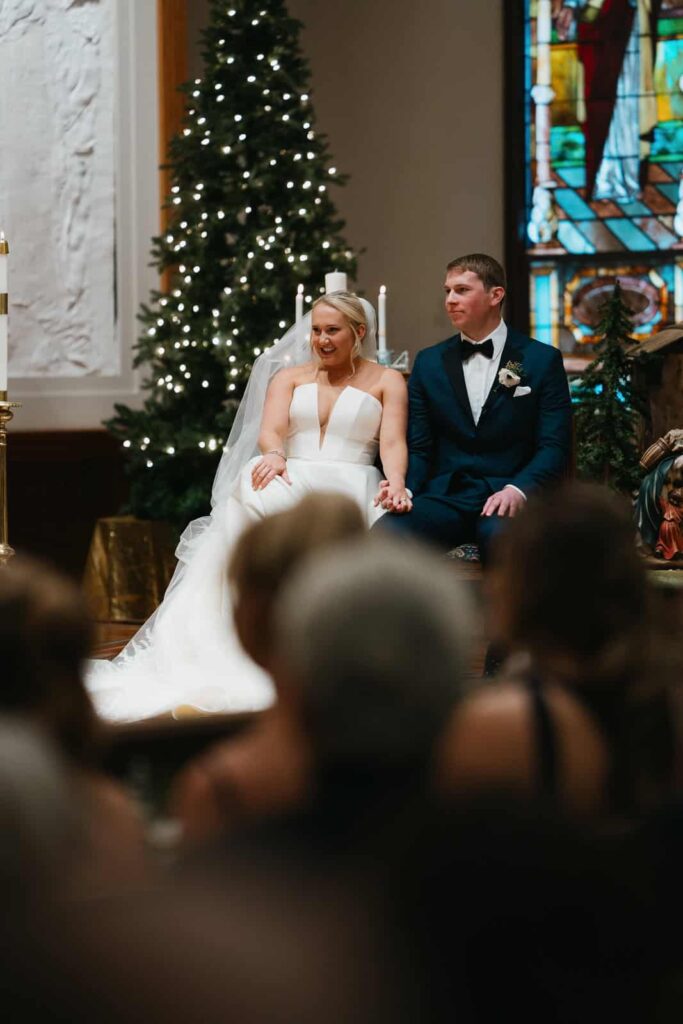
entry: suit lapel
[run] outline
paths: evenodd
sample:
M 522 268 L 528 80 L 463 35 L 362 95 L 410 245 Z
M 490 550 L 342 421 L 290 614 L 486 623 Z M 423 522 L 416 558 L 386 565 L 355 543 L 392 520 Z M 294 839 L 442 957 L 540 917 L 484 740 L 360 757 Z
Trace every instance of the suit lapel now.
M 497 371 L 481 412 L 478 423 L 479 428 L 485 416 L 490 412 L 492 407 L 502 398 L 511 396 L 505 394 L 509 390 L 499 385 L 498 374 L 509 362 L 516 362 L 521 363 L 523 359 L 523 354 L 518 344 L 518 338 L 513 330 L 509 329 Z
M 442 357 L 445 369 L 458 401 L 469 423 L 474 427 L 474 420 L 464 378 L 460 335 L 455 335 L 452 345 L 447 348 Z

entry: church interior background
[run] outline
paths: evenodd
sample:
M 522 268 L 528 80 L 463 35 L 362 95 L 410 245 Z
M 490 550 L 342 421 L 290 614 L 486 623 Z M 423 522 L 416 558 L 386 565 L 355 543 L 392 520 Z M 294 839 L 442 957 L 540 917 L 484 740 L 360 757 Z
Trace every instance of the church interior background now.
M 309 0 L 289 0 L 288 9 L 302 22 L 301 43 L 310 66 L 317 120 L 349 185 L 335 196 L 352 247 L 360 253 L 358 285 L 369 296 L 388 285 L 390 347 L 413 354 L 448 333 L 441 302 L 442 267 L 457 252 L 482 250 L 503 258 L 509 274 L 508 320 L 562 351 L 569 374 L 577 379 L 593 354 L 599 307 L 618 276 L 634 319 L 634 337 L 640 341 L 683 318 L 683 5 L 666 0 L 459 0 L 455 19 L 452 0 L 430 0 L 428 16 L 408 0 L 353 1 L 336 10 Z M 11 397 L 23 404 L 10 427 L 10 515 L 15 539 L 79 576 L 96 519 L 117 512 L 126 496 L 122 448 L 101 428 L 116 401 L 138 406 L 144 398 L 132 361 L 140 308 L 158 282 L 148 257 L 169 178 L 158 176 L 171 135 L 181 127 L 184 100 L 177 85 L 202 73 L 200 34 L 208 19 L 209 0 L 93 0 L 56 20 L 50 3 L 35 3 L 28 19 L 20 2 L 4 4 L 0 21 L 5 96 L 15 95 L 9 75 L 20 54 L 22 94 L 35 96 L 20 126 L 13 103 L 2 106 L 3 125 L 21 157 L 0 169 L 0 225 L 11 239 L 10 358 Z M 475 99 L 463 87 L 477 79 Z M 62 54 L 63 60 L 38 59 L 46 53 Z M 487 74 L 477 74 L 484 55 Z

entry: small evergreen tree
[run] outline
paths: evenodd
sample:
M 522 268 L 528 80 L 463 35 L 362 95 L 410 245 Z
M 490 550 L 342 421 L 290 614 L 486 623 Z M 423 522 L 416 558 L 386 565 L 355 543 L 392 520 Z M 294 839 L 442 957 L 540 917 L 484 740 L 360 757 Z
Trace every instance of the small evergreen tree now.
M 145 366 L 144 388 L 148 393 L 141 411 L 117 404 L 115 417 L 106 424 L 127 450 L 131 492 L 128 510 L 142 517 L 167 519 L 179 526 L 208 510 L 211 482 L 255 357 L 272 343 L 294 319 L 294 297 L 298 283 L 304 284 L 308 305 L 322 288 L 325 273 L 335 268 L 355 276 L 356 261 L 340 234 L 342 226 L 330 197 L 329 186 L 346 180 L 331 166 L 325 137 L 317 133 L 309 93 L 309 70 L 297 44 L 300 23 L 289 17 L 283 0 L 212 0 L 209 26 L 203 33 L 204 77 L 183 87 L 189 98 L 183 131 L 171 142 L 172 193 L 166 202 L 173 214 L 167 232 L 153 241 L 153 264 L 172 278 L 168 291 L 155 291 L 139 316 L 145 329 L 136 346 L 135 365 Z
M 632 379 L 632 358 L 628 350 L 634 344 L 630 336 L 632 321 L 617 279 L 612 295 L 603 303 L 598 331 L 603 337 L 596 347 L 596 357 L 584 373 L 578 393 L 579 401 L 575 416 L 578 473 L 584 478 L 605 484 L 620 492 L 630 492 L 638 487 L 641 475 L 637 442 L 637 427 L 643 401 Z

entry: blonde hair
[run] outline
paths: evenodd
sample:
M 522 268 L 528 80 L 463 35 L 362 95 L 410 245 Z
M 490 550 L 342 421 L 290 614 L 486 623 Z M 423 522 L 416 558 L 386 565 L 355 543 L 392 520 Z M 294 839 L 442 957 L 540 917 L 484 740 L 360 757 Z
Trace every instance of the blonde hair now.
M 340 291 L 320 296 L 312 305 L 312 311 L 321 305 L 326 305 L 341 313 L 354 336 L 354 343 L 351 354 L 351 363 L 355 373 L 355 360 L 361 357 L 363 338 L 358 329 L 363 326 L 367 332 L 368 327 L 366 314 L 360 299 L 353 293 Z

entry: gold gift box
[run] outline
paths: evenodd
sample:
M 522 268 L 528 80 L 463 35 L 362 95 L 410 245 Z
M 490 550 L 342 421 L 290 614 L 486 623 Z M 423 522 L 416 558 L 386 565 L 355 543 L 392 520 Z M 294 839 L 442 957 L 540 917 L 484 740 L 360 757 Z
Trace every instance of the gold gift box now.
M 176 533 L 167 522 L 141 520 L 132 516 L 104 517 L 97 521 L 90 546 L 83 578 L 83 586 L 88 609 L 93 620 L 111 622 L 144 622 L 160 604 L 175 567 Z

